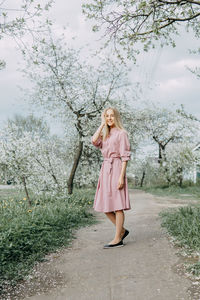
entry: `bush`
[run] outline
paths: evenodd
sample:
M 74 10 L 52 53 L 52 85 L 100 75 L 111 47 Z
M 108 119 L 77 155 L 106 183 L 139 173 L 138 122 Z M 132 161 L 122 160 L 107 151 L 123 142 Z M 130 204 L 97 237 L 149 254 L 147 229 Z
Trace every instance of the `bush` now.
M 190 249 L 195 250 L 200 249 L 200 221 L 199 223 L 200 215 L 200 206 L 192 207 L 193 206 L 189 206 L 185 207 L 179 207 L 178 209 L 171 211 L 171 210 L 159 213 L 162 217 L 162 223 L 161 225 L 166 228 L 169 233 L 176 238 L 176 239 L 181 246 L 189 247 Z

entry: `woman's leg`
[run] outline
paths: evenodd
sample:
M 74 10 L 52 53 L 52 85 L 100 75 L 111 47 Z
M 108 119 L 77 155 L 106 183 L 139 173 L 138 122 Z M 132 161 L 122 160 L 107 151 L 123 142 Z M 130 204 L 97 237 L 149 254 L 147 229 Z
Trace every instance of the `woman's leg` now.
M 116 217 L 114 212 L 107 212 L 109 213 L 105 213 L 106 215 L 115 226 L 116 224 Z
M 125 217 L 124 219 L 124 211 L 122 210 L 117 211 L 115 212 L 116 216 L 116 230 L 115 237 L 113 241 L 115 242 L 113 243 L 118 243 L 121 239 L 123 229 L 124 221 Z
M 112 212 L 105 213 L 106 215 L 110 220 L 116 227 L 116 232 L 114 240 L 110 243 L 116 243 L 120 241 L 125 231 L 125 228 L 123 227 L 124 221 L 124 214 L 123 210 L 118 210 L 120 211 Z M 120 230 L 120 235 L 119 233 Z

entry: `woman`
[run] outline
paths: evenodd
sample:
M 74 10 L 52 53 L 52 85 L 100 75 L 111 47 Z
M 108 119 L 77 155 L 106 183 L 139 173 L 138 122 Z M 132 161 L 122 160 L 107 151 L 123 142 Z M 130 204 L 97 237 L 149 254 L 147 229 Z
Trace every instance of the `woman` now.
M 116 108 L 109 107 L 103 111 L 101 117 L 102 121 L 100 126 L 92 137 L 92 144 L 98 148 L 100 148 L 104 159 L 100 172 L 93 206 L 94 210 L 105 213 L 110 220 L 116 227 L 115 238 L 109 243 L 103 247 L 107 249 L 117 247 L 122 247 L 124 238 L 130 233 L 123 227 L 124 221 L 124 210 L 128 210 L 131 209 L 128 191 L 126 172 L 127 161 L 130 160 L 130 145 L 127 134 L 122 125 L 119 112 Z

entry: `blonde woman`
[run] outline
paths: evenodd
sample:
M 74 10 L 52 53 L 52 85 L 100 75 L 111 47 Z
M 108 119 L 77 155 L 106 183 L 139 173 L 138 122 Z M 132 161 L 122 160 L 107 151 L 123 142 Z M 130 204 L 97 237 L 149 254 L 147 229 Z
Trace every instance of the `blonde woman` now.
M 130 145 L 127 133 L 123 127 L 118 109 L 111 107 L 107 107 L 102 113 L 101 117 L 102 121 L 99 127 L 92 137 L 91 141 L 94 146 L 101 149 L 102 154 L 104 158 L 103 164 L 102 164 L 98 181 L 93 207 L 95 211 L 104 212 L 116 228 L 114 239 L 103 247 L 106 249 L 117 247 L 122 247 L 124 238 L 129 234 L 129 231 L 123 227 L 124 223 L 124 210 L 128 210 L 131 209 L 130 204 L 126 172 L 127 161 L 130 160 Z

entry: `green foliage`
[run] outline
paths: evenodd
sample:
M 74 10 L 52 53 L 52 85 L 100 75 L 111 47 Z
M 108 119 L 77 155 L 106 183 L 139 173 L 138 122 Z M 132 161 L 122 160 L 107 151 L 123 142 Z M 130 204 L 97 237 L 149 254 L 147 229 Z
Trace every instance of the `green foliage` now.
M 187 271 L 191 272 L 193 275 L 198 276 L 200 275 L 200 262 L 196 262 L 198 263 L 193 264 L 188 267 L 187 266 Z
M 200 221 L 199 223 L 200 215 L 200 207 L 199 205 L 197 206 L 193 206 L 179 207 L 178 209 L 174 210 L 167 210 L 160 213 L 162 220 L 161 226 L 166 228 L 170 235 L 171 234 L 176 239 L 177 243 L 181 246 L 183 246 L 192 250 L 199 250 L 200 248 L 200 238 L 199 240 L 200 232 Z
M 57 248 L 68 244 L 73 235 L 73 229 L 93 223 L 94 221 L 91 214 L 87 211 L 93 202 L 94 194 L 94 190 L 77 190 L 68 198 L 64 198 L 44 199 L 40 198 L 36 199 L 31 209 L 27 204 L 27 200 L 21 193 L 11 190 L 2 193 L 0 199 L 0 216 L 1 220 L 0 231 L 0 293 L 3 293 L 4 287 L 8 284 L 14 284 L 19 280 L 23 279 L 30 271 L 35 262 L 43 259 L 46 254 L 57 249 Z
M 162 220 L 161 226 L 166 228 L 169 234 L 175 238 L 175 242 L 180 246 L 190 251 L 198 251 L 199 253 L 200 247 L 200 221 L 199 223 L 200 215 L 200 205 L 196 206 L 179 207 L 177 210 L 169 209 L 160 213 Z M 200 275 L 200 262 L 189 265 L 191 266 L 187 267 L 187 271 L 191 272 L 194 275 Z

